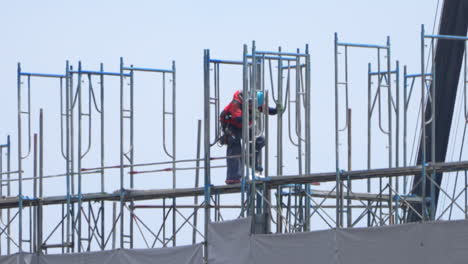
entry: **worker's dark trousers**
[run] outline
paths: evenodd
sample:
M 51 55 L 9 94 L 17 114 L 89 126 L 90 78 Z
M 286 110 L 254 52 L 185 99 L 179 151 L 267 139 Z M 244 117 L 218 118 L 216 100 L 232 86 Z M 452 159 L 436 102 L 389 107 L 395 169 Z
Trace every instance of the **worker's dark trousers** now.
M 242 151 L 241 142 L 242 134 L 238 132 L 239 133 L 233 133 L 233 136 L 228 138 L 227 147 L 227 151 L 226 156 L 235 156 L 239 155 L 239 157 L 227 158 L 227 176 L 226 180 L 237 180 L 241 179 L 243 170 L 241 162 L 241 158 L 240 156 Z M 256 154 L 256 168 L 260 168 L 261 165 L 260 161 L 260 157 L 259 153 L 265 144 L 263 137 L 257 137 L 255 146 Z

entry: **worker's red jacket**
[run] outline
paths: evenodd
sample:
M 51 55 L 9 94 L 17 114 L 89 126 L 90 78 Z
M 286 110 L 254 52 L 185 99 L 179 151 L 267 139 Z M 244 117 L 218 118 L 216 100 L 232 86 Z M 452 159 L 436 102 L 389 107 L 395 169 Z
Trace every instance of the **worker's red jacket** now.
M 231 125 L 237 128 L 242 128 L 242 106 L 243 100 L 241 95 L 241 91 L 236 91 L 233 96 L 233 100 L 225 107 L 220 116 L 220 121 L 223 126 Z M 272 115 L 276 114 L 277 112 L 276 108 L 269 108 L 269 114 Z M 259 111 L 263 111 L 263 107 L 258 107 Z M 252 121 L 250 115 L 249 126 Z

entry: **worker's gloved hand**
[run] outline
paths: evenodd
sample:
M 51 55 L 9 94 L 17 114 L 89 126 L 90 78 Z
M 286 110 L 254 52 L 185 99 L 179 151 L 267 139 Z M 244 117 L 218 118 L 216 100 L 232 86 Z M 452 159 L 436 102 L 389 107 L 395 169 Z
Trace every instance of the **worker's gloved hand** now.
M 228 114 L 224 116 L 224 120 L 230 120 L 232 117 L 232 115 L 230 114 Z
M 268 112 L 269 115 L 276 115 L 278 112 L 278 107 L 275 108 L 269 107 Z

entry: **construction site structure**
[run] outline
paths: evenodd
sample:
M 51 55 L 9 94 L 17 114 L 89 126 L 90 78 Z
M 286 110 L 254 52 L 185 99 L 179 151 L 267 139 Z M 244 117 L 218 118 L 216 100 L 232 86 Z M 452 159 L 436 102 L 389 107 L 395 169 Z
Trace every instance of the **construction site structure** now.
M 335 152 L 336 170 L 331 172 L 313 172 L 314 165 L 312 133 L 312 118 L 311 103 L 314 93 L 311 77 L 311 58 L 309 46 L 290 52 L 282 50 L 262 51 L 254 41 L 251 46 L 243 45 L 242 60 L 214 59 L 210 50 L 204 50 L 204 119 L 198 122 L 196 152 L 193 158 L 177 160 L 176 145 L 177 88 L 175 62 L 167 69 L 145 68 L 125 64 L 121 57 L 119 72 L 107 72 L 101 63 L 99 70 L 86 70 L 80 61 L 75 68 L 67 60 L 64 74 L 26 73 L 18 63 L 17 99 L 18 103 L 17 142 L 13 145 L 9 136 L 0 148 L 0 253 L 4 255 L 17 252 L 48 253 L 65 253 L 137 247 L 164 247 L 205 242 L 205 259 L 209 254 L 206 244 L 209 222 L 226 220 L 224 212 L 240 217 L 253 216 L 253 233 L 279 233 L 302 232 L 326 228 L 345 228 L 391 225 L 417 221 L 468 219 L 468 161 L 462 160 L 463 146 L 456 137 L 453 144 L 460 155 L 457 161 L 439 161 L 436 157 L 438 112 L 438 78 L 441 73 L 436 66 L 436 44 L 445 41 L 463 43 L 463 81 L 459 107 L 464 110 L 461 119 L 467 124 L 466 90 L 468 83 L 466 36 L 426 34 L 423 26 L 421 30 L 421 63 L 417 73 L 409 73 L 405 65 L 401 74 L 400 62 L 392 60 L 390 37 L 378 44 L 362 44 L 343 42 L 335 32 L 334 45 L 335 87 Z M 242 93 L 253 99 L 259 90 L 265 93 L 264 107 L 274 106 L 279 110 L 276 120 L 259 110 L 255 99 L 250 112 L 248 104 L 243 104 L 242 163 L 244 169 L 241 184 L 212 185 L 214 169 L 225 167 L 222 162 L 231 157 L 211 155 L 223 132 L 217 119 L 223 103 L 221 94 L 234 92 L 221 86 L 222 74 L 234 74 L 242 69 Z M 137 74 L 156 74 L 162 79 L 159 88 L 161 103 L 160 123 L 161 147 L 168 161 L 138 162 L 135 158 L 135 91 Z M 60 137 L 53 143 L 44 143 L 44 114 L 42 109 L 34 109 L 32 91 L 35 78 L 51 78 L 57 80 L 60 111 L 49 118 L 60 127 Z M 367 78 L 367 106 L 364 116 L 355 110 L 350 94 L 354 92 L 349 71 L 360 62 L 351 62 L 349 55 L 356 47 L 370 50 Z M 171 173 L 172 188 L 135 189 L 135 175 Z M 105 98 L 112 93 L 105 85 L 111 77 L 119 81 L 119 133 L 107 119 L 111 106 Z M 352 133 L 354 124 L 366 123 L 367 136 L 361 140 L 367 149 L 366 164 L 353 164 L 354 149 L 352 143 L 362 136 Z M 58 145 L 65 171 L 58 174 L 49 174 L 48 168 L 58 165 L 44 163 L 45 149 L 54 145 Z M 255 174 L 256 152 L 251 150 L 258 136 L 265 136 L 265 148 L 261 156 L 264 178 Z M 64 179 L 63 194 L 47 195 L 45 180 Z M 177 185 L 179 172 L 188 170 L 193 171 L 193 187 L 188 188 Z M 107 161 L 109 154 L 106 144 L 118 146 L 119 164 L 111 164 Z M 118 170 L 119 188 L 111 191 L 106 174 Z M 99 187 L 99 192 L 85 192 L 84 187 L 91 184 Z M 118 141 L 113 142 L 108 139 L 110 134 L 118 134 Z M 84 160 L 95 162 L 95 167 L 84 166 Z M 451 184 L 441 185 L 441 174 Z M 226 204 L 226 200 L 238 200 L 237 204 Z M 448 204 L 441 204 L 439 197 L 448 200 Z M 89 156 L 92 151 L 96 151 L 96 157 Z M 418 163 L 416 155 L 419 151 L 421 157 Z

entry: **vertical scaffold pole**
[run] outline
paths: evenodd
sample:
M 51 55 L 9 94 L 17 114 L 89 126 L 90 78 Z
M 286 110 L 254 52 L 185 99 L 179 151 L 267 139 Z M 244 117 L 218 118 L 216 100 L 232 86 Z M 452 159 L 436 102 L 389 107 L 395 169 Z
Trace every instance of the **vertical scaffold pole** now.
M 347 108 L 347 115 L 346 117 L 348 125 L 347 138 L 347 160 L 348 166 L 347 170 L 351 172 L 352 166 L 352 112 L 351 108 Z M 347 204 L 347 227 L 350 228 L 352 224 L 352 209 L 350 195 L 351 197 L 351 192 L 352 184 L 350 179 L 348 175 L 347 180 L 347 197 L 348 195 Z
M 201 120 L 198 120 L 197 125 L 197 139 L 196 156 L 195 185 L 194 187 L 197 188 L 199 187 L 200 162 L 201 142 Z M 194 213 L 192 238 L 192 244 L 196 244 L 197 229 L 198 217 L 198 208 L 194 208 Z M 194 205 L 198 205 L 198 197 L 196 194 L 194 197 Z
M 395 139 L 396 143 L 395 154 L 395 167 L 399 167 L 400 165 L 399 158 L 400 160 L 400 90 L 400 69 L 399 62 L 397 59 L 395 73 L 396 77 L 396 128 L 395 130 L 396 134 Z M 399 224 L 399 209 L 400 211 L 399 204 L 399 199 L 395 199 L 395 224 Z M 396 184 L 395 189 L 398 196 L 400 192 L 400 177 L 396 177 Z M 390 197 L 391 200 L 394 197 Z
M 104 149 L 105 141 L 105 109 L 104 105 L 105 99 L 104 101 L 105 96 L 104 91 L 104 76 L 102 73 L 100 76 L 100 108 L 101 114 L 100 127 L 101 125 L 100 132 L 101 141 L 100 148 L 100 161 L 101 167 L 104 167 L 105 161 L 104 163 L 105 157 L 105 147 Z M 105 246 L 104 247 L 105 241 L 105 202 L 101 200 L 101 250 L 104 250 Z M 104 169 L 101 169 L 100 175 L 101 177 L 101 192 L 104 193 L 105 191 L 105 182 Z M 100 63 L 100 71 L 103 72 L 104 68 L 103 63 Z
M 22 135 L 21 116 L 22 112 L 21 107 L 21 66 L 18 62 L 17 75 L 17 98 L 18 106 L 17 104 L 18 118 L 18 152 L 17 150 L 18 156 L 18 195 L 19 201 L 18 210 L 18 246 L 19 252 L 22 252 L 22 139 Z
M 74 172 L 75 170 L 75 143 L 74 118 L 74 89 L 73 74 L 71 73 L 73 70 L 73 66 L 70 65 L 68 69 L 69 79 L 69 124 L 70 126 L 69 131 L 70 135 L 69 144 L 69 158 L 70 162 L 69 169 L 70 167 L 69 176 L 70 180 L 69 183 L 70 189 L 68 197 L 69 201 L 69 207 L 67 210 L 67 217 L 68 227 L 67 234 L 68 232 L 67 242 L 69 246 L 67 248 L 67 253 L 74 252 L 75 226 L 74 215 L 75 211 L 74 206 L 74 202 L 72 201 L 72 197 L 75 193 L 75 186 L 74 182 L 75 176 Z
M 388 104 L 387 102 L 388 120 L 388 151 L 389 161 L 388 159 L 389 168 L 393 167 L 393 152 L 392 150 L 393 146 L 392 113 L 392 95 L 391 64 L 391 55 L 390 42 L 390 38 L 391 37 L 387 36 L 387 81 L 388 84 L 387 89 L 387 98 Z M 389 198 L 388 202 L 389 208 L 389 223 L 392 224 L 393 213 L 392 192 L 392 177 L 389 177 L 388 181 L 389 187 Z M 381 193 L 384 190 L 380 190 Z
M 65 239 L 67 248 L 67 252 L 69 252 L 70 234 L 71 223 L 70 219 L 71 207 L 71 177 L 73 169 L 72 156 L 72 128 L 73 130 L 72 123 L 72 97 L 73 91 L 72 80 L 72 76 L 70 73 L 70 69 L 69 62 L 67 59 L 66 64 L 66 86 L 65 90 L 66 126 L 66 190 L 66 207 L 65 211 L 66 221 L 66 237 Z
M 175 164 L 176 158 L 176 68 L 175 61 L 172 61 L 172 162 L 172 170 L 173 184 L 173 188 L 176 189 L 176 185 L 177 181 L 176 176 L 176 162 Z M 173 246 L 176 246 L 176 201 L 177 203 L 175 196 L 173 199 L 173 204 L 174 208 L 173 213 Z
M 432 99 L 430 104 L 431 108 L 431 117 L 432 115 L 431 124 L 431 162 L 434 163 L 436 162 L 436 120 L 437 122 L 436 115 L 436 94 L 437 88 L 436 90 L 437 82 L 436 78 L 437 74 L 436 71 L 437 71 L 435 59 L 435 44 L 434 46 L 435 39 L 431 39 L 431 78 L 432 76 L 431 85 L 431 91 L 430 98 Z M 431 200 L 430 201 L 430 220 L 434 220 L 435 218 L 436 205 L 435 196 L 435 192 L 436 192 L 434 183 L 436 179 L 436 173 L 434 170 L 431 174 L 430 191 Z
M 248 97 L 252 100 L 251 107 L 252 108 L 251 113 L 249 111 L 248 109 L 244 112 L 247 116 L 246 120 L 247 134 L 251 134 L 251 138 L 245 142 L 251 142 L 249 147 L 251 148 L 248 154 L 250 155 L 250 166 L 251 182 L 250 209 L 250 213 L 253 217 L 253 221 L 255 224 L 256 204 L 256 177 L 255 173 L 256 159 L 256 127 L 257 99 L 256 101 L 257 95 L 257 87 L 256 83 L 257 79 L 257 62 L 255 40 L 252 43 L 252 61 L 251 72 L 250 89 L 249 94 L 244 94 L 243 107 L 248 108 L 250 103 L 245 101 Z M 250 119 L 252 119 L 252 127 L 249 127 L 250 123 Z M 252 117 L 250 117 L 250 113 L 252 115 Z
M 421 28 L 421 75 L 421 134 L 421 143 L 422 148 L 421 153 L 421 162 L 422 196 L 423 201 L 422 204 L 422 210 L 421 214 L 423 217 L 422 221 L 426 221 L 426 139 L 425 122 L 426 124 L 425 115 L 425 110 L 426 106 L 425 97 L 425 84 L 426 80 L 425 71 L 425 60 L 424 62 L 425 52 L 424 25 L 422 25 Z
M 467 91 L 468 85 L 468 62 L 467 45 L 467 41 L 465 41 L 464 44 L 464 83 L 463 88 L 465 96 Z M 465 186 L 464 191 L 465 204 L 464 208 L 465 212 L 465 219 L 468 219 L 468 175 L 466 169 L 464 172 L 464 181 L 465 179 L 464 186 Z M 465 108 L 466 106 L 466 99 L 465 101 Z
M 341 209 L 340 200 L 340 196 L 341 196 L 340 192 L 341 178 L 339 166 L 339 139 L 338 132 L 339 134 L 338 119 L 338 108 L 339 104 L 338 91 L 338 84 L 339 86 L 338 79 L 338 36 L 335 32 L 334 44 L 335 78 L 335 143 L 336 177 L 336 228 L 341 228 L 340 221 L 340 207 Z
M 43 120 L 43 111 L 44 110 L 40 109 L 39 136 L 39 195 L 37 215 L 37 250 L 38 254 L 42 254 L 43 232 L 43 208 L 42 204 L 43 192 L 43 187 L 44 165 L 44 144 L 43 137 L 44 139 Z
M 241 161 L 242 172 L 241 185 L 241 216 L 244 217 L 246 209 L 245 206 L 245 202 L 247 198 L 246 195 L 246 181 L 248 174 L 248 167 L 249 161 L 248 150 L 249 146 L 246 142 L 248 139 L 248 128 L 246 124 L 246 104 L 243 104 L 242 112 L 243 110 L 242 119 L 242 128 Z M 248 59 L 247 54 L 248 52 L 247 45 L 243 44 L 243 88 L 242 92 L 245 100 L 248 94 L 248 71 L 249 73 L 248 64 Z
M 82 108 L 82 65 L 80 60 L 78 66 L 77 94 L 78 98 L 77 100 L 78 106 L 78 161 L 77 165 L 78 179 L 78 195 L 77 222 L 77 237 L 78 235 L 77 242 L 78 252 L 81 252 L 82 230 L 82 223 L 81 219 L 82 211 L 81 213 L 82 205 L 82 185 L 81 187 L 82 179 L 81 171 L 82 165 L 82 115 L 83 117 Z
M 204 225 L 205 247 L 205 262 L 207 263 L 209 255 L 208 248 L 208 225 L 210 222 L 210 199 L 211 195 L 210 193 L 211 189 L 210 150 L 210 99 L 209 70 L 210 57 L 209 50 L 205 50 L 204 53 L 204 153 L 204 173 L 205 171 L 204 180 L 204 190 L 205 216 Z
M 277 103 L 276 107 L 280 110 L 277 113 L 277 139 L 276 143 L 277 153 L 276 158 L 277 168 L 276 172 L 277 176 L 282 176 L 283 172 L 282 150 L 283 140 L 283 116 L 285 105 L 282 105 L 283 97 L 283 76 L 282 65 L 283 61 L 280 53 L 278 61 L 277 92 Z M 283 227 L 282 214 L 281 206 L 282 208 L 282 189 L 279 185 L 276 190 L 277 194 L 277 220 L 277 232 L 281 234 Z M 278 52 L 281 53 L 281 47 L 278 47 Z
M 38 174 L 37 176 L 38 170 L 38 137 L 37 133 L 34 133 L 33 136 L 33 199 L 37 199 L 37 182 Z M 32 253 L 36 253 L 37 251 L 37 242 L 36 244 L 37 239 L 36 235 L 37 227 L 37 207 L 35 206 L 31 209 L 33 209 L 33 215 L 29 217 L 32 218 L 34 222 L 33 227 L 32 233 L 30 233 L 31 243 L 30 243 L 32 247 Z M 32 239 L 31 237 L 32 234 Z
M 397 59 L 395 73 L 396 77 L 396 112 L 395 110 L 396 118 L 396 126 L 395 131 L 396 135 L 395 138 L 395 167 L 400 167 L 400 161 L 399 163 L 400 157 L 400 90 L 400 73 L 399 62 Z M 399 213 L 400 208 L 399 207 L 399 199 L 395 199 L 395 224 L 399 224 L 400 219 L 399 218 L 400 214 Z M 398 196 L 400 192 L 400 184 L 401 176 L 396 178 L 395 189 Z M 390 199 L 394 199 L 391 196 Z
M 369 170 L 371 167 L 371 156 L 372 150 L 371 146 L 372 140 L 371 142 L 372 124 L 371 120 L 372 118 L 372 86 L 371 67 L 371 63 L 368 63 L 368 110 L 367 135 L 367 169 Z M 371 222 L 371 203 L 369 200 L 367 203 L 368 208 L 367 211 L 367 227 L 370 227 L 372 223 Z M 371 179 L 367 179 L 367 192 L 371 194 Z
M 407 80 L 407 67 L 405 64 L 403 72 L 403 166 L 406 167 L 407 165 L 407 110 L 408 106 L 407 97 L 407 89 L 408 85 Z M 403 176 L 403 194 L 407 194 L 407 176 Z
M 11 142 L 10 135 L 8 135 L 7 138 L 7 172 L 8 170 L 7 177 L 8 182 L 7 185 L 7 196 L 10 197 L 11 195 L 11 186 L 10 182 L 11 176 L 10 172 L 11 170 Z M 11 254 L 11 240 L 7 238 L 7 255 Z M 10 209 L 7 209 L 7 222 L 9 222 L 11 218 L 11 213 Z M 11 229 L 10 225 L 8 225 L 7 230 L 7 236 L 11 238 Z
M 132 69 L 130 72 L 130 88 L 129 86 L 130 92 L 130 108 L 128 112 L 130 121 L 129 142 L 130 147 L 129 152 L 129 156 L 128 160 L 130 164 L 130 171 L 134 170 L 133 163 L 134 165 L 134 72 Z M 130 248 L 133 248 L 134 238 L 133 239 L 134 231 L 134 204 L 133 200 L 130 201 L 129 224 L 129 242 Z M 134 189 L 134 175 L 132 172 L 130 175 L 130 189 Z
M 305 174 L 308 175 L 311 173 L 311 66 L 309 49 L 309 45 L 306 43 L 305 51 L 306 55 L 305 68 L 305 84 L 306 92 L 305 90 L 306 101 L 305 106 L 306 110 L 305 115 L 305 126 L 306 140 L 305 149 L 306 147 L 305 156 Z M 310 185 L 306 183 L 306 194 L 305 225 L 305 231 L 310 231 L 311 220 L 310 213 L 310 209 L 311 203 L 309 195 L 310 195 Z
M 123 63 L 123 59 L 121 56 L 120 61 L 120 156 L 120 197 L 120 248 L 124 248 L 124 208 L 125 204 L 124 177 L 124 113 L 123 109 L 124 103 L 124 80 Z
M 301 120 L 302 122 L 301 109 L 301 96 L 306 96 L 301 91 L 301 76 L 302 72 L 301 65 L 301 61 L 299 56 L 295 56 L 295 61 L 296 65 L 295 66 L 295 98 L 296 96 L 295 103 L 295 129 L 297 137 L 297 143 L 298 175 L 303 177 L 303 160 L 302 156 L 303 148 L 303 142 Z M 304 216 L 304 210 L 302 200 L 303 193 L 302 192 L 303 185 L 297 185 L 294 187 L 300 191 L 300 195 L 296 197 L 296 203 L 297 207 L 296 214 L 296 218 L 302 225 L 302 231 L 304 230 L 306 223 L 305 224 L 306 219 Z M 289 107 L 293 107 L 291 106 L 292 100 L 289 100 Z M 299 49 L 297 49 L 297 53 L 301 53 Z

